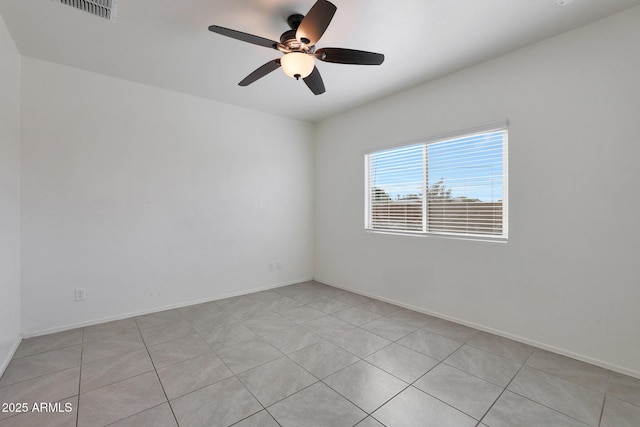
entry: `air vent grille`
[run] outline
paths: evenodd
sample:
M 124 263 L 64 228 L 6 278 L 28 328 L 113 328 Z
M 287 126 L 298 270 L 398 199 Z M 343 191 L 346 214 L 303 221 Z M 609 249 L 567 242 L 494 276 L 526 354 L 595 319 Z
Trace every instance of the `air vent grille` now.
M 111 21 L 115 19 L 116 0 L 53 0 L 55 1 L 81 10 L 94 15 Z

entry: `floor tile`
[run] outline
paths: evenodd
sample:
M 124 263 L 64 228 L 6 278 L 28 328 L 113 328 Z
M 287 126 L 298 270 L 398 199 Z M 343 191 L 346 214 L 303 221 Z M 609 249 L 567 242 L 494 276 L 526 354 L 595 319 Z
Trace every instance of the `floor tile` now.
M 0 387 L 16 383 L 55 372 L 71 368 L 75 366 L 79 366 L 81 361 L 81 346 L 77 345 L 57 350 L 52 350 L 47 352 L 12 360 L 9 364 L 4 373 L 0 379 Z
M 403 308 L 387 316 L 388 317 L 402 322 L 415 327 L 420 328 L 427 324 L 426 323 L 436 318 L 425 314 Z
M 363 303 L 359 308 L 365 309 L 373 312 L 383 316 L 387 316 L 393 313 L 402 309 L 402 307 L 381 301 L 372 299 L 371 301 Z
M 399 378 L 408 383 L 412 383 L 431 369 L 438 364 L 438 361 L 423 354 L 394 343 L 382 349 L 366 358 L 368 362 Z
M 310 307 L 319 310 L 327 314 L 330 314 L 347 309 L 352 306 L 348 304 L 335 298 L 326 298 L 308 305 Z
M 221 327 L 239 323 L 240 321 L 226 312 L 222 312 L 202 313 L 194 315 L 194 316 L 189 322 L 196 331 L 202 336 L 207 336 L 215 329 Z
M 617 373 L 611 373 L 610 381 L 607 393 L 612 396 L 640 407 L 640 379 L 632 378 L 632 377 Z
M 601 427 L 638 427 L 640 424 L 640 407 L 608 396 L 606 399 L 601 425 Z
M 459 324 L 442 319 L 434 319 L 428 322 L 422 328 L 435 333 L 460 342 L 467 342 L 479 333 L 479 331 L 475 329 Z
M 197 333 L 187 321 L 183 319 L 177 322 L 170 323 L 160 326 L 147 328 L 140 331 L 146 346 L 151 346 L 170 341 L 191 335 L 196 335 Z
M 165 395 L 155 372 L 150 372 L 136 377 L 103 387 L 80 395 L 78 421 L 78 427 L 103 426 L 133 415 L 161 404 L 166 401 Z
M 363 410 L 368 413 L 372 412 L 401 391 L 408 386 L 408 384 L 364 361 L 360 361 L 326 378 L 324 382 Z
M 215 300 L 216 305 L 227 311 L 235 309 L 239 307 L 250 306 L 255 306 L 260 304 L 248 295 L 242 295 L 240 296 L 232 297 L 219 300 Z
M 450 427 L 475 427 L 477 423 L 476 420 L 444 403 L 420 391 L 413 387 L 409 387 L 371 415 L 387 427 L 404 427 L 427 426 Z
M 601 414 L 601 427 L 640 426 L 640 380 L 623 375 L 458 324 L 315 282 L 308 282 L 131 318 L 23 340 L 0 382 L 0 401 L 71 402 L 75 411 L 59 416 L 37 417 L 44 414 L 0 414 L 0 427 L 33 426 L 53 427 L 74 426 L 76 416 L 80 416 L 80 426 L 116 422 L 112 426 L 132 426 L 177 427 L 176 413 L 182 426 L 223 425 L 274 427 L 280 425 L 307 426 L 320 425 L 373 427 L 407 425 L 502 427 L 507 426 L 597 426 Z M 374 414 L 370 415 L 323 382 L 329 383 Z M 264 408 L 248 388 L 269 408 Z M 400 393 L 394 392 L 394 385 L 400 385 Z
M 148 328 L 161 326 L 170 323 L 177 322 L 184 319 L 183 318 L 179 311 L 175 309 L 171 309 L 173 310 L 168 310 L 149 314 L 136 317 L 135 320 L 140 330 Z
M 507 389 L 551 408 L 592 426 L 597 426 L 604 398 L 603 393 L 588 388 L 525 366 L 518 374 Z
M 323 338 L 316 335 L 301 327 L 296 327 L 276 333 L 264 336 L 263 338 L 283 353 L 288 354 L 302 349 L 323 341 Z
M 327 298 L 326 296 L 321 293 L 314 290 L 308 290 L 310 291 L 295 293 L 289 296 L 300 303 L 305 305 L 313 303 L 321 300 Z
M 158 375 L 167 396 L 170 400 L 192 392 L 233 376 L 233 374 L 224 364 L 220 358 L 214 354 L 210 353 L 204 355 L 168 366 L 157 370 Z
M 372 321 L 381 317 L 380 315 L 370 311 L 361 308 L 357 306 L 339 312 L 333 313 L 333 316 L 352 324 L 358 326 L 368 323 Z
M 110 337 L 127 334 L 138 331 L 137 324 L 133 318 L 128 318 L 115 321 L 108 322 L 90 326 L 84 328 L 83 341 L 85 343 Z
M 146 349 L 141 349 L 129 353 L 125 353 L 96 361 L 82 366 L 81 384 L 80 391 L 83 393 L 148 372 L 153 371 L 154 367 Z
M 370 416 L 365 419 L 356 425 L 355 427 L 384 427 L 383 425 L 373 418 L 373 417 Z
M 443 360 L 460 347 L 462 343 L 450 339 L 428 331 L 419 329 L 397 341 L 400 344 L 427 355 L 439 361 Z
M 16 359 L 41 353 L 48 351 L 60 349 L 76 345 L 82 344 L 83 330 L 82 328 L 76 329 L 31 338 L 23 339 L 15 353 L 13 358 Z
M 609 379 L 610 371 L 593 365 L 543 350 L 537 348 L 526 363 L 526 365 L 543 371 L 547 373 L 603 392 L 607 391 L 607 386 Z
M 333 298 L 344 293 L 345 293 L 345 291 L 341 289 L 331 286 L 323 284 L 320 284 L 320 286 L 316 288 L 316 292 L 328 298 Z
M 328 339 L 332 336 L 340 334 L 355 329 L 355 326 L 349 323 L 329 315 L 313 319 L 313 320 L 301 323 L 300 325 L 316 334 Z
M 335 297 L 335 298 L 350 305 L 354 306 L 366 303 L 372 301 L 372 299 L 355 293 L 349 292 L 345 292 Z
M 294 285 L 289 285 L 276 288 L 275 290 L 282 295 L 289 296 L 298 293 L 302 292 L 301 291 L 302 284 L 292 284 Z
M 131 416 L 108 426 L 110 427 L 178 427 L 172 411 L 168 403 L 164 403 L 160 405 Z
M 234 376 L 199 390 L 178 398 L 170 402 L 180 427 L 227 427 L 256 413 L 264 408 Z
M 282 357 L 266 364 L 250 370 L 238 375 L 238 378 L 257 399 L 263 406 L 267 407 L 318 381 L 318 379 L 296 364 L 287 357 Z
M 267 309 L 261 303 L 256 305 L 250 306 L 245 306 L 237 307 L 227 311 L 230 315 L 240 321 L 245 321 L 257 318 L 273 313 Z
M 57 402 L 51 402 L 47 401 L 41 403 L 57 405 L 54 412 L 42 411 L 34 411 L 33 406 L 29 406 L 28 412 L 20 414 L 4 419 L 0 419 L 0 427 L 76 427 L 78 397 L 74 397 Z
M 245 342 L 216 351 L 218 355 L 233 372 L 237 374 L 256 367 L 273 360 L 279 358 L 284 355 L 278 350 L 267 342 L 260 338 Z
M 277 299 L 266 303 L 265 302 L 264 307 L 268 310 L 276 312 L 280 312 L 288 310 L 302 305 L 302 303 L 291 298 L 287 297 L 279 296 L 281 297 Z
M 185 319 L 189 321 L 204 317 L 218 313 L 222 313 L 224 310 L 215 303 L 215 301 L 208 302 L 182 307 L 177 309 L 183 317 Z
M 475 347 L 504 357 L 519 363 L 524 363 L 534 351 L 534 347 L 505 338 L 496 335 L 480 332 L 467 343 Z
M 482 421 L 489 427 L 586 427 L 587 425 L 547 407 L 506 390 Z
M 290 320 L 297 323 L 305 322 L 320 317 L 325 316 L 325 313 L 307 306 L 298 307 L 284 311 L 279 314 Z
M 0 387 L 0 402 L 21 402 L 28 403 L 30 408 L 34 403 L 45 402 L 58 402 L 72 397 L 78 394 L 80 377 L 80 366 L 46 375 L 3 387 Z M 11 416 L 14 414 L 8 413 L 0 412 L 0 420 Z
M 322 379 L 358 361 L 359 358 L 330 342 L 324 341 L 290 354 L 289 357 L 318 378 Z
M 283 298 L 283 295 L 275 289 L 270 289 L 263 291 L 255 292 L 247 295 L 252 299 L 258 301 L 265 303 L 273 302 L 274 301 Z
M 263 410 L 254 415 L 244 419 L 236 424 L 233 424 L 233 427 L 280 427 L 279 425 L 267 411 Z
M 179 339 L 149 347 L 148 350 L 156 369 L 160 368 L 192 358 L 212 352 L 211 348 L 207 344 L 202 338 L 195 336 L 188 336 Z
M 364 358 L 390 344 L 392 342 L 362 329 L 357 328 L 350 331 L 337 335 L 331 336 L 329 339 L 334 343 L 346 350 L 362 358 Z
M 145 346 L 137 327 L 135 331 L 125 334 L 105 338 L 84 343 L 82 353 L 82 363 L 85 364 L 105 358 L 125 353 L 144 348 Z
M 460 348 L 446 359 L 445 358 L 444 363 L 476 376 L 501 387 L 506 387 L 522 366 L 522 363 L 518 363 L 497 355 L 476 348 L 467 344 Z
M 218 350 L 238 344 L 242 342 L 254 339 L 258 337 L 258 335 L 242 323 L 237 323 L 213 329 L 206 335 L 203 337 L 206 341 L 214 350 Z
M 479 378 L 444 364 L 440 364 L 425 375 L 415 382 L 414 386 L 419 389 L 445 402 L 467 414 L 479 420 L 480 420 L 501 394 L 503 389 Z
M 387 317 L 383 317 L 363 325 L 360 327 L 390 340 L 395 341 L 409 334 L 417 329 L 417 328 Z
M 328 427 L 351 427 L 366 417 L 365 413 L 323 383 L 319 382 L 279 402 L 268 409 L 271 414 L 282 427 Z
M 258 335 L 262 336 L 286 330 L 296 325 L 295 323 L 275 313 L 271 314 L 244 322 L 245 325 Z

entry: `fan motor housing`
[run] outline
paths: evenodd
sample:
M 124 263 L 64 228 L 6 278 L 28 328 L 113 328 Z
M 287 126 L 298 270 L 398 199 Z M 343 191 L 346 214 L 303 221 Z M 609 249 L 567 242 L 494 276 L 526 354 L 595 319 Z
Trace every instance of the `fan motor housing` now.
M 287 17 L 287 22 L 291 29 L 283 33 L 280 38 L 280 43 L 288 49 L 292 51 L 297 51 L 309 53 L 313 53 L 315 49 L 314 46 L 310 46 L 302 44 L 297 40 L 296 35 L 297 30 L 300 24 L 304 18 L 304 15 L 298 14 L 294 14 Z M 303 38 L 303 42 L 305 41 Z
M 282 34 L 280 38 L 280 42 L 284 45 L 290 48 L 294 47 L 290 45 L 294 42 L 299 45 L 296 47 L 300 47 L 300 43 L 297 41 L 296 36 L 296 30 L 288 30 Z
M 280 43 L 288 49 L 292 51 L 310 52 L 314 51 L 313 46 L 305 46 L 300 43 L 296 38 L 296 30 L 288 30 L 281 35 L 280 39 Z

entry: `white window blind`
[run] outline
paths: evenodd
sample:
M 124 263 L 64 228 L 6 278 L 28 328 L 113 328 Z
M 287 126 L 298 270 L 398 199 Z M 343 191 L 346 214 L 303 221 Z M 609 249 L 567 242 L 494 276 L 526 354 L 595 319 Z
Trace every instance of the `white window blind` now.
M 469 237 L 506 239 L 507 235 L 507 197 L 508 193 L 507 172 L 507 133 L 506 124 L 474 132 L 373 152 L 365 156 L 366 182 L 366 228 L 371 230 L 408 233 L 442 234 Z

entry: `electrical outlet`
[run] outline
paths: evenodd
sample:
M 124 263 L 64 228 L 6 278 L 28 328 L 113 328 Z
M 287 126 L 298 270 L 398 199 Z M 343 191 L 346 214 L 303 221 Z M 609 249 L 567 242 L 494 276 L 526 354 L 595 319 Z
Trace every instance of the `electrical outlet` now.
M 282 264 L 280 263 L 276 263 L 276 269 L 278 270 L 282 270 Z
M 75 289 L 75 301 L 77 302 L 84 301 L 85 299 L 86 289 L 84 288 L 77 288 L 79 289 Z
M 269 263 L 268 266 L 268 270 L 272 272 L 273 270 L 274 272 L 274 265 L 273 263 Z

